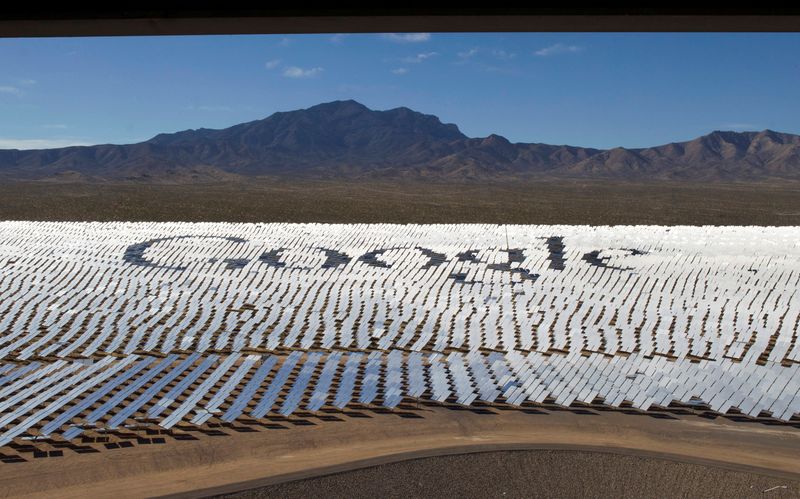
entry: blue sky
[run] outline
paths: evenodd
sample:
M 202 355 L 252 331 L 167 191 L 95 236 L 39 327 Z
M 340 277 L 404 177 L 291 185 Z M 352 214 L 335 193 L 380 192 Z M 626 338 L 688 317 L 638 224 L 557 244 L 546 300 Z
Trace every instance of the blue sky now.
M 355 99 L 376 110 L 405 106 L 457 125 L 472 138 L 497 133 L 514 142 L 537 142 L 598 147 L 643 147 L 691 139 L 717 129 L 800 131 L 800 33 L 743 34 L 661 33 L 510 33 L 468 34 L 418 33 L 414 34 L 378 34 L 0 39 L 0 148 L 40 148 L 75 144 L 128 143 L 145 140 L 159 133 L 194 128 L 221 128 L 332 100 Z

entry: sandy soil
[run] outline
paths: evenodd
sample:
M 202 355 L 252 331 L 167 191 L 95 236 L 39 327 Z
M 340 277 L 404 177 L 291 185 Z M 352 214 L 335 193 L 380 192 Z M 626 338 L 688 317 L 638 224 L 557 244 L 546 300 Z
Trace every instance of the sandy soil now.
M 57 489 L 59 497 L 136 497 L 174 494 L 203 495 L 223 493 L 409 458 L 477 450 L 516 448 L 585 449 L 667 458 L 685 462 L 717 465 L 734 470 L 767 473 L 779 478 L 800 479 L 800 431 L 793 426 L 735 422 L 721 418 L 709 420 L 693 416 L 672 416 L 672 420 L 610 411 L 589 411 L 590 415 L 560 410 L 495 410 L 493 414 L 480 414 L 472 411 L 422 406 L 423 417 L 412 419 L 366 411 L 370 418 L 341 417 L 341 422 L 325 422 L 308 418 L 318 424 L 250 433 L 229 432 L 229 436 L 204 437 L 194 441 L 175 441 L 161 446 L 141 446 L 89 454 L 79 454 L 0 466 L 0 482 L 5 496 L 52 497 Z
M 724 184 L 655 182 L 651 183 L 633 183 L 598 181 L 523 182 L 515 183 L 366 182 L 361 181 L 287 182 L 254 179 L 247 183 L 231 183 L 180 185 L 19 182 L 0 184 L 0 219 L 11 220 L 105 221 L 110 220 L 145 221 L 305 222 L 352 223 L 492 223 L 613 225 L 618 224 L 698 225 L 800 225 L 800 182 L 787 182 Z
M 346 497 L 350 498 L 469 497 L 606 497 L 629 498 L 654 497 L 688 497 L 725 498 L 766 497 L 775 498 L 800 496 L 800 481 L 654 458 L 595 452 L 575 451 L 536 450 L 486 452 L 424 458 L 377 466 L 315 478 L 277 484 L 218 497 L 234 499 Z

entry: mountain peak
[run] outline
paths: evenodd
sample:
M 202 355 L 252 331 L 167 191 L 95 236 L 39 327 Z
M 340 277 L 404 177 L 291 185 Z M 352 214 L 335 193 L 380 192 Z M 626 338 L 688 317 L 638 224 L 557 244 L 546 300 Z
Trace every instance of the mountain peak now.
M 491 134 L 484 139 L 483 139 L 482 143 L 485 145 L 498 145 L 502 146 L 511 145 L 510 141 L 506 138 L 500 135 L 496 134 Z
M 744 131 L 722 130 L 715 130 L 705 136 L 706 137 L 715 138 L 719 138 L 725 140 L 733 139 L 735 140 L 739 139 L 743 137 L 747 137 L 751 136 L 756 133 L 752 131 Z
M 345 100 L 337 100 L 318 104 L 303 110 L 299 110 L 294 112 L 303 111 L 309 112 L 320 111 L 347 111 L 356 112 L 371 111 L 368 107 L 358 101 L 351 99 Z

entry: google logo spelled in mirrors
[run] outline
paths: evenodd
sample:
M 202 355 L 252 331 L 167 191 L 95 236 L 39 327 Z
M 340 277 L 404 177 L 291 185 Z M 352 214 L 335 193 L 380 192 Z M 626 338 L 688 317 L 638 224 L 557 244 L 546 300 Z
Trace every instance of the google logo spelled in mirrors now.
M 469 249 L 447 253 L 430 248 L 410 245 L 373 248 L 356 254 L 352 254 L 338 249 L 319 246 L 292 249 L 284 247 L 266 248 L 254 259 L 233 257 L 205 259 L 207 264 L 223 264 L 225 269 L 232 270 L 240 269 L 254 261 L 269 267 L 307 271 L 331 269 L 346 271 L 356 265 L 363 265 L 375 269 L 388 270 L 393 268 L 394 263 L 416 257 L 419 261 L 418 270 L 424 270 L 456 262 L 461 263 L 460 271 L 451 273 L 448 277 L 460 283 L 474 283 L 467 280 L 467 270 L 472 266 L 482 266 L 485 270 L 511 273 L 523 281 L 536 281 L 541 270 L 561 271 L 569 264 L 573 263 L 620 271 L 633 271 L 634 267 L 618 265 L 612 262 L 624 257 L 643 255 L 646 251 L 630 248 L 596 249 L 580 253 L 577 261 L 571 262 L 562 236 L 541 237 L 542 245 L 537 248 L 497 248 Z M 175 270 L 186 270 L 188 265 L 175 261 L 175 251 L 169 252 L 168 247 L 172 242 L 192 239 L 199 244 L 210 239 L 230 243 L 237 246 L 250 244 L 248 240 L 236 236 L 179 235 L 153 239 L 129 245 L 124 252 L 123 261 L 132 265 Z M 525 268 L 523 264 L 533 252 L 546 252 L 544 269 Z M 147 255 L 149 249 L 156 245 L 171 254 L 171 263 L 164 263 Z

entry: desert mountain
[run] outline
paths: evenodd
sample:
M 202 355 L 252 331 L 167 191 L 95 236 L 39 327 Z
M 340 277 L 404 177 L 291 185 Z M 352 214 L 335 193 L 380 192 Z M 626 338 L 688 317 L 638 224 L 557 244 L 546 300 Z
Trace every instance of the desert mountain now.
M 800 179 L 800 136 L 766 130 L 759 132 L 714 132 L 690 141 L 640 149 L 616 148 L 608 150 L 533 143 L 512 143 L 497 134 L 484 138 L 467 138 L 455 125 L 442 123 L 437 117 L 402 108 L 376 112 L 353 100 L 331 102 L 296 111 L 275 113 L 267 118 L 219 130 L 201 129 L 158 135 L 145 142 L 126 145 L 102 145 L 40 150 L 0 150 L 0 175 L 8 179 L 49 179 L 140 180 L 161 181 L 224 180 L 255 176 L 319 178 L 395 177 L 439 179 L 501 179 L 559 177 L 628 179 L 745 180 L 780 178 Z

